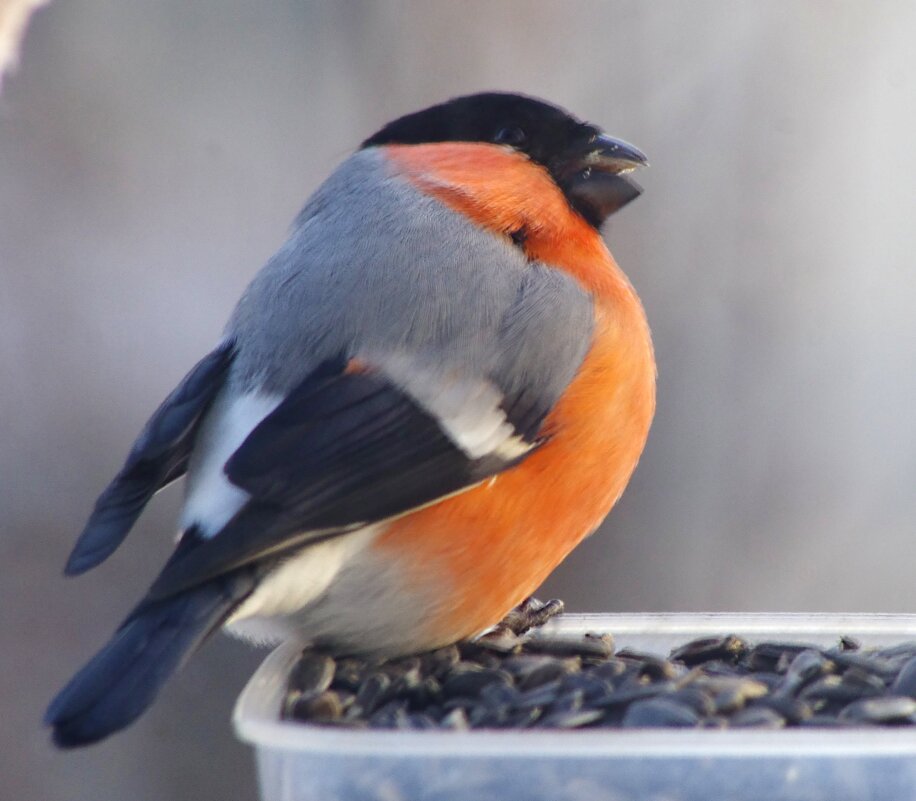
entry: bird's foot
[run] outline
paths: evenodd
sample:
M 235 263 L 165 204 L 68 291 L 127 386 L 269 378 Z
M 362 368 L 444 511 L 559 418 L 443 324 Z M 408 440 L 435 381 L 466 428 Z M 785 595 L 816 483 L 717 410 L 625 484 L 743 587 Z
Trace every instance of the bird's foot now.
M 543 603 L 534 597 L 530 597 L 508 613 L 504 619 L 498 624 L 497 628 L 505 628 L 517 635 L 522 635 L 532 628 L 541 626 L 550 619 L 562 613 L 565 607 L 563 600 L 553 599 Z
M 508 613 L 504 619 L 479 637 L 472 641 L 475 646 L 481 646 L 489 650 L 507 654 L 518 651 L 523 641 L 522 636 L 531 629 L 541 626 L 550 619 L 564 611 L 565 605 L 561 600 L 553 599 L 545 603 L 530 597 Z

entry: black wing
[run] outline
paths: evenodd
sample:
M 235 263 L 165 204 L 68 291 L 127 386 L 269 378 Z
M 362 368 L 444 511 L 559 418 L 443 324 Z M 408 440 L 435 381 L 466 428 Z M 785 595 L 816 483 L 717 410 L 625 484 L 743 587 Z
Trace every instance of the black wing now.
M 384 376 L 373 372 L 346 373 L 341 364 L 321 368 L 300 385 L 252 431 L 224 468 L 230 480 L 253 497 L 217 535 L 196 545 L 181 559 L 168 564 L 150 590 L 149 599 L 164 598 L 255 561 L 417 508 L 469 487 L 519 462 L 524 455 L 510 459 L 492 455 L 473 460 L 451 441 L 433 416 Z
M 65 567 L 65 574 L 76 575 L 86 571 L 104 561 L 122 542 L 149 500 L 157 491 L 185 473 L 199 422 L 223 383 L 233 356 L 233 344 L 227 342 L 201 360 L 189 373 L 153 414 L 135 443 L 123 467 L 97 500 L 92 513 L 77 541 Z

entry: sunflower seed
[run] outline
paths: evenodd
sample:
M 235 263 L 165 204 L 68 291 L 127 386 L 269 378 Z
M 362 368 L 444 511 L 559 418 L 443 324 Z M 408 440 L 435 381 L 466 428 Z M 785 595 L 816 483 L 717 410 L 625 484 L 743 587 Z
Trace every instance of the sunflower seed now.
M 466 730 L 470 727 L 464 708 L 458 707 L 447 713 L 440 721 L 440 727 L 455 730 Z
M 752 647 L 747 657 L 747 666 L 754 671 L 778 672 L 777 667 L 782 659 L 786 668 L 794 656 L 803 651 L 811 649 L 816 650 L 816 646 L 799 643 L 763 642 Z
M 551 714 L 544 718 L 543 725 L 550 728 L 569 729 L 586 726 L 599 720 L 603 717 L 603 713 L 599 710 L 586 710 L 573 710 Z
M 495 682 L 506 684 L 511 684 L 511 677 L 506 671 L 487 669 L 482 669 L 475 671 L 466 671 L 451 675 L 444 682 L 442 686 L 442 693 L 446 698 L 463 697 L 475 697 L 480 694 L 483 688 Z
M 689 667 L 712 660 L 737 661 L 748 649 L 747 643 L 742 639 L 733 635 L 722 637 L 705 638 L 694 640 L 673 650 L 670 655 L 671 660 L 681 662 Z
M 733 728 L 744 728 L 777 729 L 785 727 L 786 719 L 775 710 L 765 707 L 752 707 L 741 710 L 729 719 L 728 725 Z
M 870 698 L 856 701 L 844 708 L 840 714 L 840 719 L 847 719 L 870 723 L 895 723 L 910 722 L 910 718 L 916 715 L 916 700 L 908 697 L 896 696 L 887 696 L 879 698 Z
M 713 696 L 709 693 L 698 687 L 686 687 L 665 695 L 668 699 L 684 705 L 692 709 L 695 713 L 701 717 L 711 716 L 716 712 L 716 706 Z
M 424 654 L 421 659 L 423 675 L 431 675 L 438 679 L 440 679 L 455 667 L 454 666 L 460 661 L 460 652 L 455 644 Z
M 367 715 L 371 715 L 382 705 L 387 702 L 393 697 L 392 686 L 392 680 L 384 673 L 377 672 L 369 675 L 357 692 L 356 703 Z
M 775 641 L 751 644 L 734 635 L 696 639 L 671 650 L 669 659 L 626 649 L 614 655 L 613 638 L 605 634 L 520 636 L 530 623 L 552 615 L 558 606 L 530 600 L 482 638 L 388 661 L 352 656 L 336 659 L 320 651 L 305 650 L 291 670 L 281 713 L 284 718 L 350 728 L 419 729 L 641 727 L 749 728 L 887 726 L 916 725 L 916 642 L 906 642 L 880 649 L 864 648 L 850 637 L 840 638 L 837 645 L 824 650 L 807 644 Z
M 586 635 L 585 637 L 565 637 L 535 638 L 529 641 L 522 648 L 527 653 L 538 653 L 559 656 L 570 656 L 606 658 L 613 654 L 613 641 L 593 636 Z
M 652 684 L 627 687 L 622 687 L 601 699 L 595 701 L 592 705 L 601 708 L 624 707 L 634 702 L 651 698 L 674 690 L 675 686 L 672 682 L 657 682 Z
M 916 656 L 906 662 L 894 680 L 891 686 L 891 692 L 896 695 L 907 696 L 912 698 L 916 697 Z
M 329 688 L 335 675 L 336 663 L 331 657 L 321 653 L 305 652 L 299 660 L 290 677 L 290 687 L 300 692 L 305 696 L 311 696 L 320 694 Z
M 645 676 L 655 680 L 664 680 L 676 678 L 679 671 L 670 661 L 648 654 L 639 653 L 630 649 L 625 649 L 616 654 L 617 658 L 636 666 L 640 676 Z
M 550 682 L 558 680 L 571 673 L 578 672 L 581 668 L 581 663 L 578 658 L 560 660 L 547 657 L 550 661 L 542 662 L 540 666 L 534 667 L 520 681 L 521 689 L 526 690 L 534 688 Z
M 334 687 L 354 692 L 358 691 L 367 673 L 365 664 L 362 660 L 351 657 L 338 660 L 332 683 Z
M 796 724 L 814 715 L 814 710 L 809 702 L 789 697 L 769 694 L 753 700 L 750 705 L 757 708 L 768 708 L 782 716 L 789 724 Z
M 687 706 L 664 697 L 660 697 L 633 702 L 628 708 L 622 723 L 625 728 L 692 727 L 697 725 L 700 718 L 694 710 Z
M 304 697 L 297 702 L 294 712 L 295 717 L 304 720 L 312 720 L 318 722 L 334 721 L 340 718 L 343 712 L 343 704 L 337 692 L 331 690 L 327 690 L 316 696 Z
M 836 666 L 819 651 L 809 649 L 797 653 L 786 669 L 783 682 L 776 688 L 775 693 L 782 695 L 793 695 L 802 687 L 813 679 L 822 675 L 833 672 Z
M 908 641 L 878 650 L 877 654 L 882 657 L 892 659 L 901 657 L 906 660 L 916 657 L 916 641 Z
M 829 703 L 838 703 L 845 705 L 860 699 L 864 696 L 868 697 L 880 694 L 883 690 L 867 685 L 857 685 L 848 681 L 843 677 L 835 675 L 828 675 L 806 686 L 799 695 L 801 699 L 811 701 L 821 701 Z
M 502 654 L 507 654 L 515 652 L 521 649 L 522 641 L 520 637 L 507 627 L 497 627 L 478 638 L 475 642 L 481 647 Z

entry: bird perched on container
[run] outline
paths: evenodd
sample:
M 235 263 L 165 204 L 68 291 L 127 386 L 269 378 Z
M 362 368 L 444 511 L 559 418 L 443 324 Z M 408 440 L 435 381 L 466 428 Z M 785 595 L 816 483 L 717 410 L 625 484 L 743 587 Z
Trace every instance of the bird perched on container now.
M 46 714 L 58 746 L 92 743 L 131 723 L 150 705 L 168 676 L 217 627 L 262 643 L 294 638 L 338 652 L 411 653 L 471 637 L 493 625 L 531 593 L 575 546 L 599 525 L 624 490 L 644 446 L 655 406 L 655 367 L 648 325 L 636 293 L 609 253 L 598 230 L 607 217 L 641 193 L 626 174 L 647 162 L 641 151 L 545 102 L 516 94 L 487 93 L 461 97 L 394 120 L 365 141 L 319 188 L 298 216 L 289 239 L 253 280 L 232 314 L 221 343 L 196 365 L 151 417 L 115 479 L 101 495 L 67 563 L 66 573 L 79 574 L 99 564 L 118 547 L 153 494 L 186 473 L 186 492 L 177 547 L 147 593 L 105 646 L 56 697 Z

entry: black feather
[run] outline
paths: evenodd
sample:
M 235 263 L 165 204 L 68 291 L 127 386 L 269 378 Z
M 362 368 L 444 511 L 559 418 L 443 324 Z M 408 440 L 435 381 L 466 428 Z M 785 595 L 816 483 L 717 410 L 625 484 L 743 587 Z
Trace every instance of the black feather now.
M 96 502 L 93 511 L 69 557 L 65 570 L 66 575 L 80 574 L 101 563 L 117 549 L 152 496 L 159 490 L 185 473 L 200 419 L 222 385 L 233 356 L 233 344 L 229 341 L 209 354 L 195 366 L 153 414 L 135 443 L 123 467 Z

